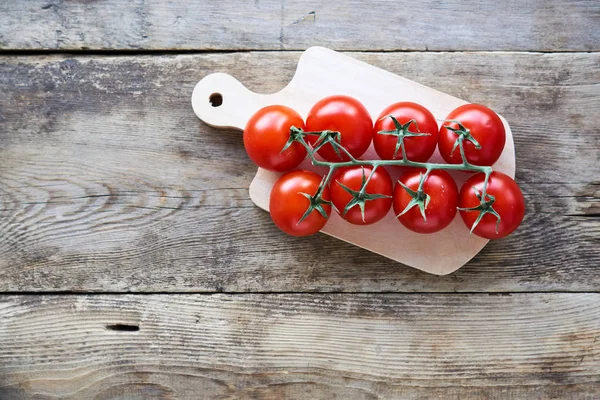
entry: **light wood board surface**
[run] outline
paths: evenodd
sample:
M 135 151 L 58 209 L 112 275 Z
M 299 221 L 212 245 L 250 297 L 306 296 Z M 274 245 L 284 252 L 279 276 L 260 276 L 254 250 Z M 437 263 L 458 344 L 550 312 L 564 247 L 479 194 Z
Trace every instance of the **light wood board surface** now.
M 139 399 L 145 398 L 190 399 L 362 399 L 543 399 L 594 398 L 600 387 L 600 294 L 562 294 L 466 295 L 288 294 L 272 295 L 122 295 L 18 296 L 0 297 L 0 398 Z
M 300 57 L 294 76 L 288 85 L 278 92 L 267 95 L 254 93 L 230 75 L 215 73 L 202 78 L 194 88 L 191 101 L 195 114 L 204 122 L 214 127 L 243 129 L 252 115 L 265 106 L 281 104 L 294 109 L 306 120 L 310 109 L 318 101 L 328 96 L 345 95 L 357 99 L 367 108 L 372 120 L 376 120 L 384 108 L 400 101 L 410 101 L 424 106 L 440 121 L 444 120 L 451 111 L 467 102 L 383 70 L 323 47 L 310 47 Z M 334 211 L 321 232 L 401 263 L 437 275 L 446 275 L 460 268 L 477 254 L 490 241 L 471 234 L 458 215 L 448 227 L 436 233 L 425 235 L 412 232 L 400 225 L 391 209 L 382 220 L 370 226 L 358 226 L 347 223 Z M 272 187 L 282 174 L 259 168 L 249 188 L 250 199 L 260 208 L 269 211 L 269 201 Z M 500 156 L 493 169 L 514 178 L 515 170 L 515 151 L 510 125 L 501 116 L 506 134 L 506 143 Z M 314 167 L 307 158 L 298 168 L 326 175 L 326 170 Z M 367 160 L 379 159 L 372 145 L 360 158 Z M 460 189 L 468 174 L 451 172 Z M 429 161 L 436 163 L 445 163 L 437 149 Z M 398 182 L 399 172 L 393 168 L 388 168 L 393 183 Z M 222 104 L 216 106 L 211 98 L 217 94 L 221 97 Z

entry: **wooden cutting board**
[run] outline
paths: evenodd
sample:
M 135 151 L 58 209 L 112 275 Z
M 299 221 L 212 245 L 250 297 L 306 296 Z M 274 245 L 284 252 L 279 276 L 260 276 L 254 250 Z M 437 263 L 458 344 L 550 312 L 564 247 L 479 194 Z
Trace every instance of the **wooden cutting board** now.
M 305 118 L 314 103 L 324 97 L 336 94 L 345 94 L 356 98 L 363 103 L 374 120 L 387 105 L 400 101 L 410 101 L 418 103 L 429 109 L 437 119 L 444 119 L 451 110 L 467 102 L 328 49 L 319 47 L 312 47 L 305 51 L 301 57 L 295 75 L 289 84 L 279 92 L 267 95 L 252 93 L 230 75 L 219 73 L 208 75 L 197 84 L 192 94 L 192 105 L 195 113 L 204 122 L 214 127 L 243 129 L 250 116 L 265 105 L 280 104 L 293 108 Z M 414 233 L 403 227 L 394 217 L 391 209 L 387 216 L 377 223 L 367 226 L 358 226 L 347 223 L 334 212 L 322 232 L 415 268 L 438 275 L 451 273 L 465 264 L 485 246 L 488 240 L 471 235 L 459 216 L 445 229 L 437 233 L 425 235 Z M 259 207 L 268 211 L 270 189 L 281 174 L 259 169 L 249 188 L 251 200 Z M 515 165 L 514 145 L 510 127 L 503 117 L 507 135 L 506 147 L 493 168 L 514 178 Z M 469 175 L 462 173 L 453 173 L 459 188 Z M 362 158 L 367 159 L 377 158 L 372 146 Z M 323 173 L 305 160 L 300 167 Z M 399 175 L 395 168 L 389 168 L 395 183 Z M 432 162 L 443 162 L 436 149 Z M 219 94 L 223 104 L 214 106 Z

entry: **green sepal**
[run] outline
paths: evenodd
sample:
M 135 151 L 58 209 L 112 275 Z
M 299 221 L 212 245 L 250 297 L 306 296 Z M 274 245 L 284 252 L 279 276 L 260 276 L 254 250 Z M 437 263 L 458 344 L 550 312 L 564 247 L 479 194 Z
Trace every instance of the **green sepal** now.
M 428 133 L 412 132 L 408 129 L 413 122 L 418 132 L 419 129 L 418 126 L 417 121 L 413 119 L 409 120 L 406 124 L 402 125 L 395 117 L 391 115 L 386 116 L 381 119 L 387 118 L 391 118 L 395 126 L 395 130 L 387 130 L 378 131 L 377 134 L 396 136 L 397 140 L 393 156 L 394 160 L 397 156 L 398 152 L 403 146 L 404 142 L 404 138 L 408 137 L 429 136 L 432 134 Z
M 310 203 L 310 205 L 297 223 L 298 226 L 302 222 L 315 210 L 321 214 L 326 220 L 329 216 L 323 207 L 323 203 L 327 205 L 332 206 L 332 202 L 325 200 L 319 196 L 320 197 L 313 196 L 302 192 L 298 193 L 302 195 L 308 199 Z
M 367 179 L 365 175 L 365 171 L 363 167 L 362 172 L 363 172 L 362 177 L 361 188 L 357 191 L 350 188 L 338 181 L 335 182 L 342 187 L 346 192 L 352 195 L 352 199 L 348 203 L 344 209 L 342 213 L 342 217 L 346 217 L 345 216 L 349 210 L 358 205 L 361 211 L 361 216 L 364 223 L 365 221 L 365 217 L 364 213 L 366 202 L 369 201 L 382 198 L 392 198 L 392 196 L 385 195 L 381 194 L 371 194 L 366 192 Z
M 479 192 L 475 186 L 473 186 L 476 196 L 480 201 L 479 205 L 474 207 L 464 208 L 458 207 L 457 209 L 461 211 L 465 211 L 469 212 L 476 211 L 480 211 L 470 230 L 471 234 L 480 222 L 483 217 L 488 213 L 493 215 L 497 218 L 496 223 L 495 231 L 498 235 L 499 225 L 501 221 L 501 217 L 493 207 L 493 203 L 495 202 L 495 198 L 493 195 L 487 194 L 485 196 L 480 192 Z
M 329 143 L 332 147 L 334 151 L 341 160 L 342 158 L 340 151 L 341 143 L 341 133 L 338 131 L 325 130 L 320 132 L 318 137 L 314 144 L 314 150 L 315 152 L 325 145 Z
M 291 125 L 290 130 L 290 135 L 286 143 L 280 152 L 280 154 L 281 154 L 287 150 L 294 142 L 297 142 L 302 144 L 304 141 L 304 136 L 306 136 L 306 133 L 301 129 Z
M 430 195 L 429 195 L 421 190 L 415 191 L 410 188 L 400 181 L 398 182 L 412 198 L 403 211 L 396 216 L 397 218 L 404 214 L 417 205 L 425 222 L 426 220 L 426 216 L 425 211 L 431 199 Z M 421 173 L 421 181 L 425 178 Z
M 443 127 L 453 132 L 458 135 L 458 137 L 453 146 L 451 153 L 452 154 L 459 145 L 461 143 L 465 140 L 470 141 L 477 149 L 481 149 L 481 146 L 475 138 L 471 135 L 470 130 L 463 125 L 463 124 L 456 120 L 444 120 L 444 122 L 451 122 L 457 124 L 459 128 L 454 128 L 446 125 Z

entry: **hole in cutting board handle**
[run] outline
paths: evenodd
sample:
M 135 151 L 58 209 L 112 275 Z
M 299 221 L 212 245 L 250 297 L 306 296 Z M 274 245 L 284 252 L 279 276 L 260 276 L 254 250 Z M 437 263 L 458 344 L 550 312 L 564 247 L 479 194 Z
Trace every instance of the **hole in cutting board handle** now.
M 223 101 L 223 96 L 219 93 L 212 93 L 209 97 L 209 101 L 213 108 L 214 107 L 218 107 L 222 105 Z
M 194 88 L 192 95 L 192 106 L 196 115 L 207 124 L 215 127 L 232 128 L 243 130 L 246 123 L 253 113 L 259 109 L 263 104 L 268 102 L 268 97 L 258 95 L 250 91 L 234 78 L 229 75 L 222 73 L 214 73 L 205 77 L 198 82 Z

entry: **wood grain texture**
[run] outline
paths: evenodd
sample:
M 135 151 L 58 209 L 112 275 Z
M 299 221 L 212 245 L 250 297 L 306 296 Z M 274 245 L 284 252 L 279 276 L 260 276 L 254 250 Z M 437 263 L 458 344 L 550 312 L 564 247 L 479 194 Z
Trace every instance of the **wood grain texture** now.
M 21 49 L 98 50 L 116 49 L 129 50 L 302 50 L 314 45 L 322 45 L 325 38 L 328 47 L 339 50 L 463 50 L 600 51 L 600 5 L 596 0 L 568 1 L 559 0 L 537 1 L 454 0 L 441 2 L 432 0 L 416 2 L 407 0 L 368 2 L 356 0 L 340 2 L 273 0 L 242 1 L 222 0 L 218 1 L 114 0 L 100 1 L 27 0 L 0 2 L 0 48 L 7 50 Z
M 505 296 L 475 295 L 328 294 L 216 295 L 141 295 L 0 296 L 0 395 L 4 399 L 160 398 L 175 399 L 273 399 L 296 398 L 327 399 L 453 398 L 462 399 L 539 399 L 598 398 L 600 394 L 600 294 L 517 294 Z M 115 325 L 137 327 L 138 331 L 117 329 Z
M 189 102 L 194 83 L 210 72 L 220 71 L 232 74 L 254 91 L 266 93 L 281 89 L 291 78 L 300 53 L 248 53 L 137 57 L 5 57 L 0 61 L 0 230 L 0 291 L 264 291 L 596 291 L 600 284 L 597 268 L 600 257 L 599 182 L 600 138 L 600 54 L 428 53 L 351 53 L 354 57 L 466 100 L 484 103 L 497 110 L 510 122 L 515 138 L 518 180 L 528 201 L 524 225 L 507 239 L 491 243 L 472 261 L 453 275 L 442 278 L 426 275 L 323 235 L 303 239 L 287 237 L 275 228 L 267 214 L 253 206 L 246 191 L 256 169 L 245 155 L 240 132 L 214 130 L 196 119 Z

